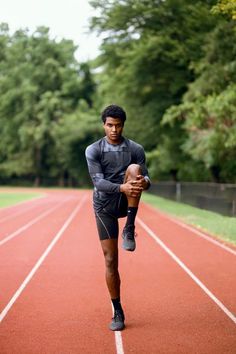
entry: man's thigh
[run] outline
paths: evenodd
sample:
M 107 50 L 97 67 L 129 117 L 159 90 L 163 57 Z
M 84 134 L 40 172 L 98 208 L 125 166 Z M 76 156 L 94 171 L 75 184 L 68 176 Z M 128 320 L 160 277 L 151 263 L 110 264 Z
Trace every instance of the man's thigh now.
M 118 207 L 118 218 L 126 217 L 127 215 L 128 201 L 126 195 L 123 193 L 121 193 L 121 195 Z
M 128 202 L 126 195 L 123 193 L 119 193 L 119 194 L 112 196 L 107 201 L 104 206 L 103 211 L 105 213 L 117 219 L 118 218 L 119 218 L 127 216 L 127 212 Z
M 118 219 L 115 217 L 103 211 L 102 212 L 96 213 L 95 214 L 95 215 L 97 226 L 98 233 L 100 240 L 113 239 L 118 239 L 119 231 Z

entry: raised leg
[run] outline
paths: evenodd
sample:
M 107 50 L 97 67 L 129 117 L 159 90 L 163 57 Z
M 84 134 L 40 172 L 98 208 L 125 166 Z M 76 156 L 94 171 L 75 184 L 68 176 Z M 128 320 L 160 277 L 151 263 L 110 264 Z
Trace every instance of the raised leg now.
M 125 227 L 123 231 L 122 238 L 123 236 L 123 242 L 122 246 L 125 250 L 130 251 L 134 251 L 136 247 L 135 237 L 135 220 L 141 195 L 143 188 L 143 177 L 141 174 L 141 167 L 137 164 L 131 164 L 127 169 L 123 186 L 121 189 L 126 196 L 128 201 L 127 218 Z
M 126 171 L 125 179 L 124 183 L 126 184 L 126 183 L 130 184 L 130 189 L 124 192 L 126 195 L 128 202 L 128 207 L 138 207 L 142 191 L 141 187 L 138 184 L 139 176 L 141 176 L 141 169 L 140 165 L 136 164 L 133 164 L 129 165 Z

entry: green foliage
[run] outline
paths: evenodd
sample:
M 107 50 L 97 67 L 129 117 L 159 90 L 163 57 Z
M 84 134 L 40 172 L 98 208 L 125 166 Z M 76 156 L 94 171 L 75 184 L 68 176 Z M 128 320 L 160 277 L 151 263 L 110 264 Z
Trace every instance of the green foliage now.
M 184 93 L 188 90 L 188 84 L 195 80 L 197 73 L 195 68 L 204 56 L 207 37 L 216 26 L 218 18 L 210 14 L 211 6 L 216 2 L 210 1 L 168 0 L 164 1 L 154 0 L 137 1 L 133 0 L 119 1 L 92 1 L 91 3 L 100 14 L 92 19 L 91 27 L 103 33 L 104 39 L 101 47 L 102 53 L 96 64 L 104 67 L 101 75 L 99 91 L 104 98 L 104 105 L 110 102 L 115 102 L 126 107 L 129 119 L 126 124 L 126 134 L 143 144 L 148 152 L 149 165 L 152 177 L 157 178 L 177 178 L 181 175 L 187 178 L 193 178 L 203 174 L 195 172 L 196 163 L 183 151 L 182 147 L 187 136 L 181 122 L 175 122 L 173 126 L 162 124 L 162 118 L 167 109 L 180 103 Z M 190 172 L 186 174 L 187 164 Z
M 235 1 L 200 1 L 178 0 L 146 0 L 141 2 L 136 0 L 93 1 L 91 3 L 100 14 L 92 19 L 91 26 L 103 34 L 102 53 L 97 63 L 104 67 L 100 89 L 106 102 L 113 101 L 124 105 L 128 110 L 127 135 L 141 142 L 148 151 L 147 157 L 152 178 L 157 179 L 207 180 L 235 182 L 235 101 L 236 66 L 235 57 L 236 53 L 235 22 L 229 19 L 234 17 Z M 228 14 L 226 20 L 221 14 Z
M 55 124 L 53 131 L 53 136 L 55 143 L 55 147 L 54 151 L 51 155 L 53 159 L 49 161 L 53 175 L 57 176 L 60 173 L 64 174 L 65 171 L 70 171 L 70 177 L 78 180 L 80 185 L 88 184 L 88 178 L 87 167 L 84 155 L 86 147 L 95 140 L 100 138 L 102 134 L 102 126 L 100 120 L 98 120 L 96 112 L 92 110 L 88 110 L 88 105 L 85 101 L 81 101 L 80 105 L 75 112 L 65 115 L 58 124 Z
M 222 21 L 211 34 L 205 47 L 205 56 L 196 64 L 195 69 L 198 78 L 190 85 L 181 105 L 171 107 L 165 114 L 163 120 L 163 124 L 168 124 L 173 128 L 177 124 L 181 124 L 186 134 L 186 138 L 184 142 L 181 146 L 182 151 L 195 161 L 203 163 L 205 169 L 211 172 L 213 181 L 236 182 L 236 165 L 235 161 L 236 151 L 236 73 L 235 69 L 236 39 L 235 23 L 231 22 Z
M 212 8 L 212 12 L 215 13 L 221 13 L 226 15 L 230 17 L 234 20 L 236 20 L 236 1 L 234 0 L 219 0 L 217 4 Z
M 55 178 L 61 183 L 87 183 L 87 170 L 84 155 L 86 146 L 102 135 L 101 124 L 98 119 L 99 113 L 106 105 L 113 103 L 123 106 L 128 114 L 124 135 L 144 145 L 147 152 L 148 163 L 152 179 L 161 179 L 236 182 L 236 148 L 235 113 L 236 71 L 236 45 L 235 0 L 142 0 L 92 0 L 91 4 L 96 10 L 96 15 L 91 20 L 91 28 L 102 35 L 101 55 L 92 62 L 78 64 L 74 57 L 75 47 L 71 40 L 51 40 L 48 28 L 40 27 L 32 34 L 22 29 L 10 35 L 7 24 L 0 24 L 0 177 L 29 176 L 39 183 L 42 178 Z
M 87 125 L 80 122 L 86 118 L 81 110 L 82 100 L 88 112 L 92 104 L 92 98 L 95 88 L 90 72 L 88 63 L 78 64 L 74 57 L 75 47 L 72 41 L 66 40 L 57 41 L 49 38 L 49 29 L 42 27 L 38 28 L 33 34 L 29 34 L 27 30 L 19 30 L 10 36 L 7 24 L 2 24 L 0 28 L 0 45 L 1 49 L 0 64 L 0 133 L 1 137 L 0 144 L 0 176 L 34 176 L 38 184 L 42 177 L 56 177 L 71 176 L 71 170 L 76 168 L 75 163 L 73 167 L 65 163 L 66 155 L 61 158 L 62 149 L 70 150 L 71 146 L 72 136 L 68 138 L 65 134 L 71 134 L 72 130 L 78 131 L 77 126 L 83 129 Z M 77 112 L 77 120 L 71 121 L 71 130 L 61 130 L 58 137 L 57 133 L 58 127 L 68 125 L 65 121 L 66 117 L 73 112 Z M 78 142 L 82 133 L 77 135 Z M 73 142 L 76 138 L 74 132 Z

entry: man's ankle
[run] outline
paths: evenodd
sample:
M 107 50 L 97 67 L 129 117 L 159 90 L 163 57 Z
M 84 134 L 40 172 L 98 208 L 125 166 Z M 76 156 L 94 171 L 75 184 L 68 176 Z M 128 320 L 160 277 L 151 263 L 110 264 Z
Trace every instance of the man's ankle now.
M 114 312 L 115 314 L 115 312 L 119 312 L 124 316 L 123 308 L 122 308 L 120 300 L 120 297 L 117 298 L 113 299 L 111 299 L 111 301 L 113 306 Z

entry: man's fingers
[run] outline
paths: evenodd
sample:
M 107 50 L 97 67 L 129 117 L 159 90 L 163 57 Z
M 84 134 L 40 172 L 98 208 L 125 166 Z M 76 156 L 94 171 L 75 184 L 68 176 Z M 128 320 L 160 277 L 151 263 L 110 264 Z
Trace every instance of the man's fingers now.
M 143 190 L 142 186 L 134 186 L 130 188 L 132 189 L 130 190 L 134 190 L 138 191 Z
M 141 180 L 131 180 L 126 182 L 128 183 L 126 184 L 129 184 L 129 192 L 128 192 L 131 197 L 136 197 L 140 196 L 140 195 L 143 190 L 143 188 Z M 140 175 L 141 179 L 143 176 Z
M 141 193 L 143 189 L 144 188 L 140 187 L 134 186 L 136 187 L 132 187 L 130 192 L 130 196 L 132 197 L 136 197 L 140 196 Z

